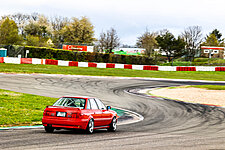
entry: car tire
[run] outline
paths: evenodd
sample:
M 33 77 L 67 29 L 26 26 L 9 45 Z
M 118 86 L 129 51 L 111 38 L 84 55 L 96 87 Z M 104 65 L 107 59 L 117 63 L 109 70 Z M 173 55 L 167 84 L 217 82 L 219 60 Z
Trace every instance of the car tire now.
M 109 126 L 108 131 L 113 132 L 115 132 L 117 128 L 117 121 L 116 117 L 114 117 L 111 122 Z
M 49 133 L 53 133 L 54 132 L 54 128 L 47 126 L 44 127 L 46 132 Z
M 92 134 L 94 130 L 94 120 L 92 119 L 90 119 L 87 126 L 86 131 L 88 134 Z

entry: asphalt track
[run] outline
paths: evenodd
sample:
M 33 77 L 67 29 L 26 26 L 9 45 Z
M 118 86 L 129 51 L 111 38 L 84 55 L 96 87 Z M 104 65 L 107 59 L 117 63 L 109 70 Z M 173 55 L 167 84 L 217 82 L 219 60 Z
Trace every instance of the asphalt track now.
M 34 94 L 53 97 L 59 97 L 63 95 L 81 95 L 94 96 L 99 98 L 109 105 L 131 110 L 139 113 L 144 116 L 144 120 L 140 122 L 132 124 L 118 126 L 118 131 L 114 133 L 110 133 L 103 130 L 97 130 L 93 135 L 88 135 L 78 131 L 71 131 L 63 130 L 57 131 L 52 134 L 45 133 L 44 129 L 9 130 L 0 131 L 0 149 L 105 149 L 130 149 L 128 150 L 137 149 L 225 149 L 225 109 L 195 104 L 190 104 L 168 100 L 158 99 L 151 97 L 147 97 L 139 95 L 135 95 L 135 89 L 150 88 L 165 86 L 172 86 L 188 84 L 204 84 L 199 82 L 185 82 L 163 81 L 156 81 L 137 79 L 96 78 L 88 77 L 59 76 L 33 75 L 0 74 L 0 88 L 14 91 Z M 132 91 L 132 94 L 127 93 Z

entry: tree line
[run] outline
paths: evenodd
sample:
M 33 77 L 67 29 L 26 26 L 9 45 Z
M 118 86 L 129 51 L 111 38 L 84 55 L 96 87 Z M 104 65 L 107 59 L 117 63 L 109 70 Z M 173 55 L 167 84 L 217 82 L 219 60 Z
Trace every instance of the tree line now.
M 70 18 L 57 16 L 53 17 L 47 17 L 43 15 L 37 13 L 27 14 L 17 13 L 17 14 L 2 16 L 0 23 L 0 44 L 13 45 L 23 45 L 43 47 L 47 47 L 60 48 L 60 45 L 64 43 L 80 44 L 95 45 L 95 51 L 102 52 L 106 50 L 110 53 L 115 47 L 119 47 L 121 45 L 120 40 L 115 29 L 113 28 L 101 33 L 97 40 L 94 36 L 94 26 L 87 17 L 83 17 L 79 18 L 74 17 Z M 145 48 L 146 50 L 145 55 L 150 57 L 157 58 L 160 54 L 162 52 L 166 54 L 168 61 L 172 61 L 173 59 L 178 57 L 185 56 L 187 60 L 192 61 L 197 53 L 199 52 L 201 45 L 208 46 L 225 46 L 224 41 L 221 34 L 219 30 L 215 29 L 211 32 L 205 37 L 203 37 L 202 32 L 202 28 L 199 26 L 191 26 L 187 28 L 176 38 L 170 31 L 166 29 L 156 32 L 151 32 L 146 30 L 141 36 L 137 37 L 136 47 Z M 159 51 L 156 51 L 157 48 Z
M 202 28 L 199 26 L 191 26 L 187 28 L 176 38 L 169 30 L 165 29 L 158 32 L 149 32 L 148 30 L 138 38 L 136 46 L 137 45 L 138 47 L 142 47 L 146 49 L 146 55 L 153 57 L 157 57 L 158 54 L 159 56 L 159 52 L 160 51 L 166 54 L 168 61 L 171 62 L 174 58 L 178 58 L 184 55 L 186 60 L 191 61 L 195 58 L 196 54 L 200 53 L 200 46 L 219 46 L 223 47 L 225 46 L 224 42 L 224 38 L 222 38 L 222 35 L 218 29 L 214 29 L 214 30 L 204 37 L 203 38 L 202 32 Z M 159 51 L 158 51 L 155 51 L 155 49 L 159 49 Z

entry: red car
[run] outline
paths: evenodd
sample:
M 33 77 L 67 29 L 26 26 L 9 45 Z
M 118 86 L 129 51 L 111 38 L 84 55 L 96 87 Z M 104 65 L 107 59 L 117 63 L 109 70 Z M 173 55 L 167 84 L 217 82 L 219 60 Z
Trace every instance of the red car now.
M 58 130 L 63 128 L 66 129 L 82 129 L 87 131 L 87 133 L 93 133 L 94 128 L 95 129 L 100 129 L 105 128 L 109 130 L 107 131 L 116 131 L 116 126 L 118 117 L 116 112 L 112 110 L 110 110 L 110 106 L 105 107 L 105 106 L 99 99 L 91 97 L 81 97 L 77 96 L 73 97 L 69 96 L 66 96 L 62 97 L 58 100 L 51 106 L 47 106 L 44 111 L 42 121 L 43 126 L 45 127 L 45 131 L 49 133 L 53 133 L 54 129 Z

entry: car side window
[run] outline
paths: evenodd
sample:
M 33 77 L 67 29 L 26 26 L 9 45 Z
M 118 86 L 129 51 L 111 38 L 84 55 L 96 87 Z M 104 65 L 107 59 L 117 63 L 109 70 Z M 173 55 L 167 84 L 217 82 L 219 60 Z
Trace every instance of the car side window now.
M 94 99 L 89 99 L 91 105 L 91 109 L 99 109 Z
M 95 99 L 95 100 L 99 107 L 99 109 L 104 110 L 106 110 L 106 108 L 104 104 L 98 99 Z
M 87 102 L 87 106 L 86 109 L 91 109 L 90 100 L 88 98 Z

